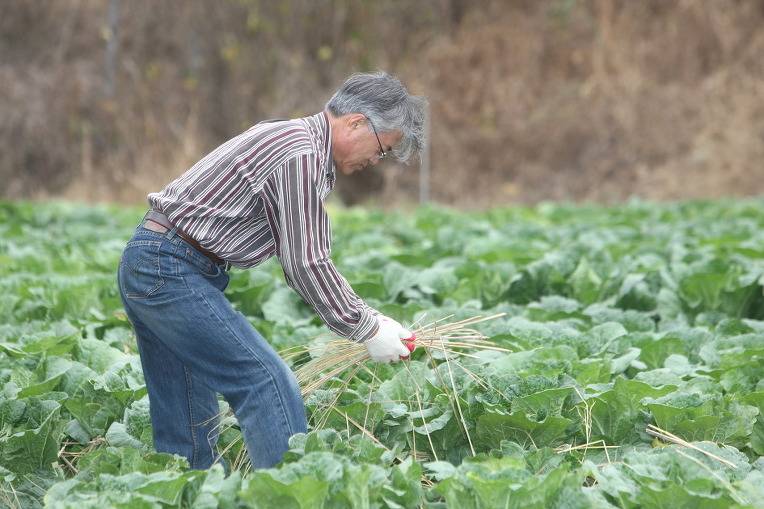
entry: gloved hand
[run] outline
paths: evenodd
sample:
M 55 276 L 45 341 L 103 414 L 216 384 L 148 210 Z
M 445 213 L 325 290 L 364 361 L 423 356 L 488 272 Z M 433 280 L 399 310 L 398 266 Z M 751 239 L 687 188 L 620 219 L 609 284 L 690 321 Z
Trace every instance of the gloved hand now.
M 412 338 L 413 334 L 402 326 L 396 321 L 383 315 L 378 315 L 377 318 L 379 328 L 376 334 L 365 342 L 367 349 L 372 360 L 385 363 L 392 361 L 397 361 L 401 358 L 407 358 L 410 354 L 410 350 L 401 340 Z

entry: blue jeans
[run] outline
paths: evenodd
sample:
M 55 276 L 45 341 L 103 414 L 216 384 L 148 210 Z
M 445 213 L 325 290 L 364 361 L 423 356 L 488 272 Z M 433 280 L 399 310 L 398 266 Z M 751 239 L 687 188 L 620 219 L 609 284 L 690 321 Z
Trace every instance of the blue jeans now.
M 165 233 L 158 233 L 139 226 L 125 248 L 118 270 L 118 282 L 123 304 L 135 331 L 149 398 L 154 444 L 156 451 L 174 453 L 187 457 L 192 469 L 205 469 L 219 459 L 216 453 L 219 411 L 217 393 L 222 394 L 232 408 L 241 428 L 252 465 L 256 468 L 268 468 L 278 463 L 287 449 L 289 436 L 307 430 L 304 405 L 298 384 L 292 372 L 274 350 L 241 313 L 234 309 L 223 293 L 229 281 L 228 273 L 192 247 L 172 230 Z

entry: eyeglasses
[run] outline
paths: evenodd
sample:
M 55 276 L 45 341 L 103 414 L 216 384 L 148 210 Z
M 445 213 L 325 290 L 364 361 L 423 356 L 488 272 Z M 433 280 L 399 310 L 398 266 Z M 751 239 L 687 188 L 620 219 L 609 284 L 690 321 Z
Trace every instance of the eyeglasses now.
M 385 150 L 384 150 L 374 125 L 369 117 L 366 117 L 374 133 L 379 145 L 379 151 L 378 156 L 379 160 L 381 160 L 385 158 L 388 154 Z

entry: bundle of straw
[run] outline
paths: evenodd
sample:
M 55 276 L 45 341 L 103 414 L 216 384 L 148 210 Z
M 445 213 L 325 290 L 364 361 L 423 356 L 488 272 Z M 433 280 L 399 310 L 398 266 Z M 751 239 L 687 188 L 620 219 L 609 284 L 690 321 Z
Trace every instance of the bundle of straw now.
M 503 352 L 511 351 L 498 346 L 486 338 L 488 337 L 469 327 L 475 324 L 502 317 L 505 313 L 485 317 L 479 316 L 451 323 L 443 323 L 454 316 L 452 315 L 413 329 L 416 338 L 415 347 L 441 352 L 445 355 L 471 356 L 466 350 L 487 350 Z M 323 386 L 334 377 L 355 366 L 359 366 L 370 359 L 365 345 L 342 339 L 333 339 L 324 344 L 322 350 L 309 361 L 298 368 L 295 373 L 304 398 Z M 304 354 L 311 347 L 300 347 L 282 352 L 282 357 L 288 360 Z

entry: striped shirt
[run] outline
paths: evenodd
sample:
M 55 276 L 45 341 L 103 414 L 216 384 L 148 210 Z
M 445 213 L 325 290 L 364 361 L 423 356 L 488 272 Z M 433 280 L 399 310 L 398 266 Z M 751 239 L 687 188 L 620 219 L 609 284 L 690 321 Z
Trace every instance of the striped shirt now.
M 269 121 L 258 124 L 219 146 L 159 192 L 147 195 L 150 206 L 164 213 L 174 225 L 196 240 L 201 246 L 235 266 L 243 268 L 254 267 L 276 254 L 283 268 L 287 284 L 301 295 L 333 332 L 356 341 L 365 341 L 377 332 L 376 311 L 359 298 L 331 261 L 331 227 L 323 202 L 335 184 L 335 170 L 331 155 L 331 128 L 325 112 L 299 119 Z

